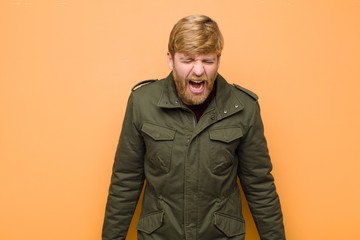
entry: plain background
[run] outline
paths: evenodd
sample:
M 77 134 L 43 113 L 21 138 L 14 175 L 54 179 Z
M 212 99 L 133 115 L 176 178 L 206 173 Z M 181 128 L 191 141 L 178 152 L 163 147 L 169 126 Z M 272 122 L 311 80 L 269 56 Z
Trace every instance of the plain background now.
M 360 0 L 354 0 L 240 0 L 172 1 L 168 0 L 136 1 L 60 1 L 2 0 L 0 6 L 0 239 L 15 240 L 25 239 L 30 240 L 94 240 L 100 238 L 113 160 L 128 97 L 132 86 L 141 80 L 165 77 L 169 72 L 166 61 L 167 43 L 172 26 L 182 17 L 192 14 L 206 14 L 218 22 L 226 41 L 219 72 L 231 83 L 235 83 L 250 89 L 259 95 L 265 129 L 274 168 L 273 172 L 283 209 L 287 238 L 291 240 L 348 239 L 360 239 L 359 225 L 360 221 L 360 143 Z M 259 239 L 248 209 L 244 202 L 244 212 L 247 223 L 247 240 Z M 139 214 L 138 209 L 127 239 L 136 239 L 135 225 Z

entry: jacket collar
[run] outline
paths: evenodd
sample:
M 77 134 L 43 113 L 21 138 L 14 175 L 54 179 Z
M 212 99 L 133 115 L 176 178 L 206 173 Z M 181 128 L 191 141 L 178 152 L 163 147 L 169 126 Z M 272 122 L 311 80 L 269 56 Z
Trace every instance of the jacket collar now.
M 216 95 L 214 99 L 210 104 L 204 114 L 210 111 L 215 111 L 215 116 L 216 120 L 222 119 L 232 115 L 237 112 L 241 111 L 244 107 L 244 104 L 236 96 L 233 91 L 232 86 L 228 84 L 226 80 L 219 74 L 218 74 L 214 84 L 217 84 Z M 162 108 L 181 108 L 188 109 L 182 102 L 177 93 L 175 85 L 173 78 L 172 71 L 164 81 L 162 93 L 160 97 L 157 105 Z
M 219 74 L 218 75 L 216 81 L 217 86 L 217 90 L 216 95 L 214 100 L 210 105 L 208 109 L 215 107 L 216 111 L 217 118 L 220 119 L 225 118 L 232 115 L 237 112 L 241 111 L 244 107 L 244 105 L 241 101 L 235 94 L 233 90 L 233 86 L 229 85 L 225 79 Z
M 180 108 L 185 107 L 177 93 L 174 81 L 172 72 L 171 72 L 164 81 L 162 88 L 162 92 L 158 102 L 157 105 L 162 108 Z

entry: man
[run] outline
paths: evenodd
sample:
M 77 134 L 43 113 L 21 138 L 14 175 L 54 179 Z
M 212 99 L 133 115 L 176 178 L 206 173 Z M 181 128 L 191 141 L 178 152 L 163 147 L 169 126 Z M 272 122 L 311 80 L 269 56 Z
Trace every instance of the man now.
M 238 176 L 261 238 L 268 240 L 281 240 L 285 238 L 281 208 L 273 177 L 270 173 L 272 168 L 265 139 L 256 94 L 236 85 L 230 85 L 217 72 L 219 67 L 223 45 L 223 39 L 216 22 L 206 16 L 194 15 L 181 19 L 174 27 L 170 35 L 167 57 L 169 67 L 172 71 L 168 77 L 159 81 L 151 80 L 145 85 L 134 88 L 129 99 L 122 130 L 115 158 L 103 229 L 103 240 L 124 240 L 143 186 L 144 180 L 146 181 L 140 219 L 136 227 L 138 231 L 138 239 L 173 240 L 201 240 L 244 239 L 245 225 L 242 213 L 240 193 L 237 178 Z

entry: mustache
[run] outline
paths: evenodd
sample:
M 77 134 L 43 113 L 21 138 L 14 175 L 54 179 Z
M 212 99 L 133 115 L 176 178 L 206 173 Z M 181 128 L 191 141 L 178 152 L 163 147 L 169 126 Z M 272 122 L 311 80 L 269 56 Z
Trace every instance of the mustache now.
M 185 80 L 190 81 L 208 81 L 208 78 L 205 76 L 198 77 L 196 76 L 190 76 L 185 78 L 187 79 Z

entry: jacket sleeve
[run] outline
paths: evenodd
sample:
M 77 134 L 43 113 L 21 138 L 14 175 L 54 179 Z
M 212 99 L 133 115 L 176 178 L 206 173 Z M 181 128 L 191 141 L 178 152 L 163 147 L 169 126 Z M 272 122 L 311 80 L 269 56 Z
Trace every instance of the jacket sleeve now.
M 144 170 L 143 161 L 145 149 L 143 139 L 139 131 L 135 125 L 134 103 L 133 94 L 129 98 L 118 146 L 116 151 L 108 197 L 107 202 L 102 233 L 102 240 L 125 240 L 126 235 L 142 189 L 144 182 Z
M 255 107 L 246 132 L 238 149 L 239 159 L 238 175 L 250 209 L 252 214 L 260 236 L 261 240 L 281 240 L 285 239 L 285 235 L 283 223 L 283 218 L 279 198 L 274 183 L 274 179 L 271 173 L 272 167 L 268 151 L 267 143 L 265 138 L 263 125 L 260 114 L 260 109 L 257 101 L 254 103 Z

